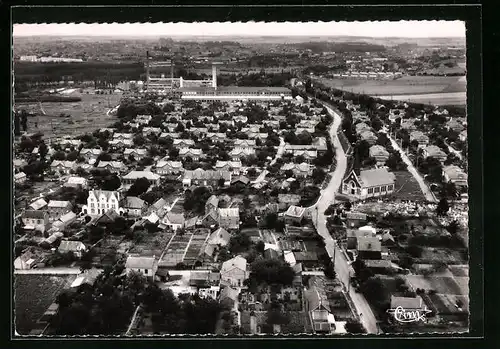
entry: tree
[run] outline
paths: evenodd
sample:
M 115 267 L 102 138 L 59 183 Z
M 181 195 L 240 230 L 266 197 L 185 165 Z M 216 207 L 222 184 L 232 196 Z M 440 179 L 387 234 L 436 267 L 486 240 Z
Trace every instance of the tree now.
M 265 249 L 265 243 L 263 241 L 259 241 L 256 245 L 256 251 L 262 254 L 264 253 Z
M 139 178 L 135 180 L 135 181 L 129 189 L 127 193 L 128 196 L 139 196 L 144 193 L 148 190 L 150 185 L 149 180 L 148 182 L 147 178 L 142 177 L 144 178 Z
M 252 244 L 252 242 L 250 238 L 247 234 L 243 233 L 239 233 L 239 234 L 231 236 L 230 241 L 229 239 L 228 249 L 231 253 L 236 254 L 243 252 L 248 251 L 248 250 Z
M 140 146 L 144 145 L 146 140 L 145 139 L 141 134 L 140 134 L 133 136 L 133 142 L 135 146 Z
M 323 182 L 325 180 L 326 176 L 326 172 L 321 168 L 318 168 L 318 167 L 313 170 L 312 175 L 313 180 L 314 184 L 319 184 Z
M 334 267 L 334 263 L 329 260 L 324 267 L 324 273 L 327 278 L 331 279 L 335 279 L 336 277 L 336 273 Z
M 447 200 L 444 196 L 439 202 L 436 208 L 436 212 L 438 216 L 445 216 L 449 210 L 449 205 Z
M 54 154 L 52 158 L 54 159 L 52 160 L 64 161 L 66 159 L 66 155 L 63 151 L 59 151 L 55 153 Z
M 102 189 L 105 190 L 110 191 L 114 191 L 121 187 L 121 182 L 119 177 L 116 174 L 112 174 L 104 178 L 104 180 L 102 184 Z
M 16 136 L 20 136 L 21 134 L 20 121 L 20 117 L 18 112 L 15 112 L 14 115 L 14 133 Z
M 280 260 L 272 259 L 263 259 L 259 260 L 255 260 L 251 265 L 250 279 L 254 279 L 259 284 L 264 283 L 268 285 L 274 284 L 285 285 L 292 285 L 293 281 L 295 277 L 295 273 L 288 263 Z
M 345 328 L 348 333 L 353 333 L 357 334 L 358 333 L 366 333 L 366 331 L 361 323 L 357 321 L 351 320 L 353 319 L 348 319 L 345 325 Z

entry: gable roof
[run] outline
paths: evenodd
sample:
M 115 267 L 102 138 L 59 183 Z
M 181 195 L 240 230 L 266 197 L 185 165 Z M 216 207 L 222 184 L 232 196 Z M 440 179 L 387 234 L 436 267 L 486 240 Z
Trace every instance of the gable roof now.
M 215 195 L 211 195 L 207 201 L 206 200 L 205 207 L 208 207 L 206 206 L 211 205 L 215 207 L 218 207 L 219 202 L 219 198 Z
M 39 219 L 43 219 L 45 218 L 47 214 L 45 211 L 35 210 L 25 210 L 22 215 L 23 218 Z
M 132 256 L 131 256 L 129 256 L 126 261 L 125 267 L 127 268 L 142 269 L 153 269 L 156 262 L 155 257 Z
M 29 207 L 30 207 L 34 210 L 38 210 L 46 206 L 47 206 L 47 202 L 42 198 L 40 198 L 30 204 Z
M 218 229 L 211 233 L 208 239 L 207 243 L 213 245 L 220 245 L 224 246 L 227 245 L 230 239 L 230 235 L 228 231 L 223 228 L 218 228 Z
M 130 171 L 128 174 L 123 177 L 123 179 L 132 179 L 145 178 L 149 180 L 153 180 L 155 181 L 159 179 L 161 177 L 160 176 L 150 171 L 137 171 L 133 170 L 135 171 Z
M 305 212 L 305 208 L 297 206 L 291 205 L 286 212 L 285 215 L 293 217 L 298 217 L 298 218 L 303 216 Z
M 128 196 L 124 201 L 123 206 L 127 208 L 134 209 L 140 209 L 144 207 L 145 205 L 145 201 L 137 197 L 132 196 Z
M 357 238 L 357 250 L 360 251 L 369 251 L 380 252 L 381 250 L 381 244 L 380 240 L 376 237 L 372 237 L 362 236 Z
M 48 204 L 48 207 L 51 208 L 65 208 L 69 206 L 71 206 L 71 204 L 69 201 L 51 200 L 50 200 Z
M 86 248 L 85 244 L 84 244 L 80 241 L 76 241 L 62 240 L 58 248 L 59 251 L 64 252 L 71 252 L 69 251 L 76 252 Z
M 221 267 L 220 273 L 226 273 L 235 268 L 245 271 L 247 270 L 247 260 L 241 256 L 237 256 L 233 258 L 224 262 Z
M 219 216 L 222 217 L 239 217 L 239 209 L 237 208 L 219 208 Z
M 390 172 L 385 168 L 376 168 L 378 169 L 373 169 L 360 171 L 359 178 L 363 186 L 368 187 L 378 186 L 390 184 L 394 184 L 395 180 L 395 175 L 391 172 Z
M 89 193 L 89 195 L 93 195 L 94 196 L 99 200 L 100 200 L 101 196 L 104 196 L 106 200 L 106 201 L 110 200 L 111 196 L 115 196 L 115 197 L 118 201 L 120 198 L 120 193 L 116 191 L 98 190 L 91 190 Z

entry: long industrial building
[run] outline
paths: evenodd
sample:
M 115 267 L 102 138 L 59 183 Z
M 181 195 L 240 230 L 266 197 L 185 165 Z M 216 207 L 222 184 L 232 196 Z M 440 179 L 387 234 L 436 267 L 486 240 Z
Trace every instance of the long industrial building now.
M 291 92 L 288 88 L 280 87 L 259 87 L 217 86 L 217 66 L 221 63 L 212 63 L 212 79 L 202 80 L 186 80 L 181 77 L 177 78 L 173 77 L 173 61 L 167 61 L 147 64 L 147 90 L 159 93 L 166 93 L 171 92 L 179 96 L 184 100 L 209 101 L 220 101 L 253 100 L 257 101 L 268 100 L 292 100 Z M 164 67 L 169 65 L 171 69 L 171 76 L 167 77 L 163 74 L 157 78 L 150 75 L 149 68 L 154 69 L 154 67 Z

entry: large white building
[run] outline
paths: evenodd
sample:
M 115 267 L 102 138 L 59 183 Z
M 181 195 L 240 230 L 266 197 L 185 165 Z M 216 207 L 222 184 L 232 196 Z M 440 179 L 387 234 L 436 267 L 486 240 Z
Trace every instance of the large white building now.
M 87 205 L 82 206 L 82 212 L 90 216 L 97 216 L 101 215 L 105 213 L 110 209 L 114 210 L 118 214 L 124 213 L 124 209 L 120 206 L 122 197 L 119 192 L 115 191 L 95 190 L 91 190 L 89 194 L 87 201 Z

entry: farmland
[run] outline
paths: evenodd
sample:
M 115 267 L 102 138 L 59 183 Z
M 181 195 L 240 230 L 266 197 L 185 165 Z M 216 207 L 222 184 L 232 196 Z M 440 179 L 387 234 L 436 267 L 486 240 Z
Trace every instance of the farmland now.
M 404 100 L 419 103 L 442 105 L 464 105 L 466 102 L 466 81 L 465 76 L 406 76 L 399 79 L 391 80 L 370 80 L 348 79 L 320 79 L 322 83 L 327 86 L 350 92 L 370 95 L 377 98 L 385 99 Z
M 87 132 L 91 132 L 99 128 L 108 127 L 116 121 L 116 116 L 107 115 L 107 111 L 119 104 L 121 98 L 121 94 L 108 94 L 106 95 L 81 93 L 73 92 L 82 98 L 82 102 L 48 103 L 43 103 L 42 107 L 46 114 L 35 117 L 28 118 L 28 132 L 41 132 L 47 137 L 59 137 L 71 134 L 82 134 Z M 39 110 L 38 106 L 31 104 L 17 104 L 15 108 L 30 110 Z M 60 117 L 61 113 L 68 114 L 71 117 Z
M 61 275 L 57 276 L 47 275 L 37 275 L 29 274 L 27 275 L 15 275 L 14 279 L 15 295 L 15 323 L 17 332 L 21 334 L 27 334 L 31 328 L 33 328 L 36 322 L 53 302 L 57 296 L 64 288 L 69 287 L 76 277 L 76 275 Z

